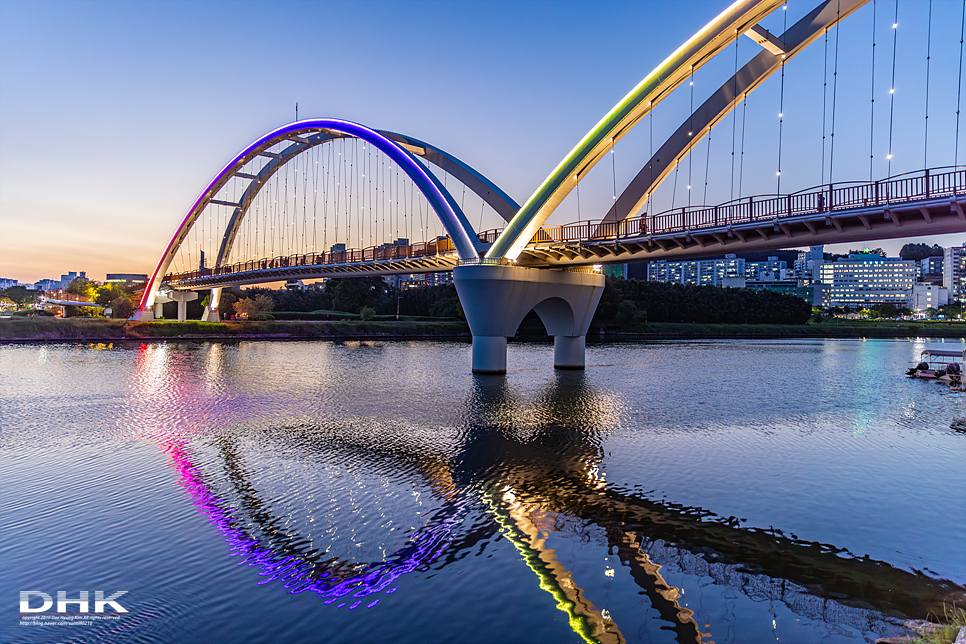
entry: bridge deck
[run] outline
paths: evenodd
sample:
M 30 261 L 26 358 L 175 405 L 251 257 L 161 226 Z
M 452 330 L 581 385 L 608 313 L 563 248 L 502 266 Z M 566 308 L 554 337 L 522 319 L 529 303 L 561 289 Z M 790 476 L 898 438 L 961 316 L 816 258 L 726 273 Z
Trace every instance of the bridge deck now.
M 612 222 L 583 222 L 540 229 L 516 261 L 521 266 L 549 268 L 686 258 L 793 247 L 966 232 L 966 169 L 957 168 L 945 171 L 930 170 L 885 181 L 824 186 L 789 195 L 745 198 L 717 206 L 689 207 Z M 292 279 L 426 273 L 450 270 L 460 262 L 450 239 L 443 237 L 424 243 L 272 258 L 166 276 L 164 281 L 172 288 L 182 290 L 271 282 Z M 498 237 L 499 230 L 479 234 L 479 249 L 485 249 Z

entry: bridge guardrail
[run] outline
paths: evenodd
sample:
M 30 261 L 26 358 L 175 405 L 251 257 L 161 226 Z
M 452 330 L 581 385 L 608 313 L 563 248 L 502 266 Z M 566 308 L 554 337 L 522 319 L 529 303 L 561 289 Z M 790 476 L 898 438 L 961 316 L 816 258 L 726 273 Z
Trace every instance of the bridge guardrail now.
M 589 242 L 613 240 L 726 226 L 825 212 L 829 213 L 861 207 L 885 205 L 966 193 L 966 166 L 915 171 L 883 180 L 868 182 L 845 182 L 821 185 L 786 195 L 765 195 L 744 197 L 720 205 L 683 207 L 651 215 L 646 214 L 616 222 L 584 221 L 540 228 L 531 240 L 531 244 Z M 401 244 L 246 261 L 220 267 L 167 275 L 165 281 L 180 281 L 259 270 L 279 269 L 295 266 L 311 266 L 425 258 L 456 251 L 450 237 L 442 236 L 430 241 L 405 245 Z M 477 234 L 481 243 L 493 243 L 503 229 L 491 229 Z M 460 262 L 462 264 L 500 264 L 502 260 L 479 259 Z

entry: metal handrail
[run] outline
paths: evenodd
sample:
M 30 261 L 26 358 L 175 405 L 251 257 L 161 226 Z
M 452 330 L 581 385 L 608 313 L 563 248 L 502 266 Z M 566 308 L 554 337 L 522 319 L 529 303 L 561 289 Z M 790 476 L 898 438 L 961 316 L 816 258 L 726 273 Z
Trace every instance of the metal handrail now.
M 904 173 L 882 180 L 867 182 L 844 182 L 825 184 L 784 195 L 755 195 L 732 200 L 715 206 L 698 205 L 673 209 L 612 222 L 590 220 L 539 228 L 529 244 L 596 242 L 735 225 L 760 221 L 776 221 L 805 214 L 826 213 L 864 207 L 966 194 L 966 166 L 946 166 Z M 313 253 L 239 262 L 234 264 L 165 276 L 165 282 L 179 281 L 262 270 L 282 269 L 297 266 L 317 266 L 425 258 L 455 252 L 455 245 L 447 235 L 428 242 L 376 246 L 335 252 Z M 507 263 L 504 258 L 480 258 L 457 261 L 461 265 L 501 265 Z M 491 229 L 477 234 L 479 241 L 485 244 L 494 242 L 503 229 Z

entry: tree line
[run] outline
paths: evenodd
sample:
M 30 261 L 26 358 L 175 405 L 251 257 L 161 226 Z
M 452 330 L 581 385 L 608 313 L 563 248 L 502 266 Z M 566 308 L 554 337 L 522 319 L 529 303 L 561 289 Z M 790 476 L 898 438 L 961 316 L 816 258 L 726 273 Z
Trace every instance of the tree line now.
M 647 322 L 730 323 L 757 324 L 805 324 L 812 313 L 812 306 L 800 297 L 776 291 L 673 284 L 607 277 L 604 291 L 594 319 L 595 323 L 606 324 L 617 322 L 623 329 L 632 330 Z M 403 316 L 466 319 L 454 285 L 445 285 L 399 290 L 392 288 L 380 277 L 329 279 L 322 288 L 294 291 L 254 288 L 222 295 L 223 299 L 263 297 L 271 298 L 275 312 L 341 311 L 351 313 L 362 313 L 369 308 L 374 315 L 394 315 L 397 311 Z
M 110 282 L 104 284 L 78 276 L 64 290 L 64 292 L 81 296 L 92 302 L 110 308 L 113 318 L 125 318 L 133 314 L 136 304 L 144 288 L 144 284 L 129 284 Z M 38 292 L 29 290 L 25 286 L 17 285 L 0 290 L 0 302 L 14 305 L 19 308 L 29 308 L 38 303 Z M 101 309 L 79 306 L 65 306 L 65 317 L 93 317 L 101 314 Z
M 594 320 L 598 324 L 619 324 L 624 330 L 633 330 L 649 322 L 773 324 L 805 324 L 812 313 L 811 305 L 799 297 L 775 291 L 675 284 L 608 277 Z M 224 288 L 219 305 L 219 313 L 225 318 L 271 319 L 271 312 L 304 313 L 336 311 L 366 316 L 391 315 L 456 319 L 466 319 L 454 285 L 443 285 L 409 289 L 395 289 L 381 277 L 328 279 L 321 288 L 298 290 L 274 290 L 256 287 L 246 289 Z M 138 294 L 135 289 L 110 283 L 102 285 L 79 278 L 68 287 L 67 291 L 91 298 L 94 302 L 111 306 L 115 317 L 126 317 L 133 313 Z M 32 297 L 22 286 L 4 290 L 16 304 L 27 305 Z M 199 318 L 211 296 L 188 303 L 188 317 Z M 79 307 L 67 307 L 70 315 L 95 315 L 96 310 Z M 171 303 L 172 310 L 164 313 L 173 317 L 175 304 Z
M 725 288 L 708 285 L 679 284 L 608 277 L 595 317 L 595 322 L 617 321 L 624 330 L 633 330 L 648 322 L 770 324 L 806 324 L 812 312 L 811 304 L 800 297 L 772 290 Z

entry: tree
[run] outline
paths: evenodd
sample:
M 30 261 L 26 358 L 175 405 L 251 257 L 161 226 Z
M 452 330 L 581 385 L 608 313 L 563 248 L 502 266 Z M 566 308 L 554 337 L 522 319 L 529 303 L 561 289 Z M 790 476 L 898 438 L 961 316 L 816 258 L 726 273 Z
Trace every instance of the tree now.
M 923 243 L 907 243 L 901 249 L 899 255 L 902 260 L 919 260 L 934 256 L 943 256 L 944 252 L 942 247 L 938 245 L 929 246 Z
M 887 257 L 887 252 L 880 248 L 870 250 L 869 249 L 859 250 L 849 250 L 849 254 L 876 254 L 883 257 Z
M 871 307 L 871 311 L 874 317 L 883 318 L 896 318 L 899 314 L 899 310 L 893 303 L 883 303 Z
M 626 331 L 638 329 L 643 322 L 646 312 L 642 312 L 634 301 L 630 300 L 623 300 L 618 306 L 616 318 L 622 329 Z
M 243 298 L 234 303 L 234 308 L 236 315 L 244 319 L 257 320 L 272 319 L 268 312 L 274 309 L 274 303 L 271 298 L 264 294 L 260 294 L 252 298 Z
M 324 290 L 332 295 L 333 309 L 341 311 L 356 313 L 367 307 L 378 309 L 380 304 L 387 300 L 385 280 L 381 277 L 364 277 L 358 278 L 331 279 L 326 282 Z
M 97 288 L 97 284 L 82 277 L 76 277 L 64 290 L 64 292 L 79 295 L 92 301 Z
M 109 282 L 95 289 L 93 301 L 98 304 L 107 305 L 119 297 L 128 297 L 129 293 L 119 283 Z
M 64 290 L 64 292 L 77 295 L 82 297 L 89 301 L 93 301 L 98 285 L 97 283 L 82 277 L 76 277 Z M 102 310 L 91 307 L 75 306 L 64 306 L 65 317 L 94 317 L 99 314 Z
M 234 312 L 234 306 L 238 299 L 233 293 L 223 291 L 219 299 L 218 308 L 219 314 L 226 317 L 230 315 Z
M 134 312 L 136 307 L 132 300 L 127 295 L 121 295 L 112 300 L 108 304 L 112 311 L 112 317 L 115 319 L 124 319 L 130 317 Z
M 36 299 L 36 294 L 27 290 L 26 286 L 16 285 L 0 291 L 0 295 L 8 298 L 14 302 L 18 307 L 22 307 L 34 302 Z

